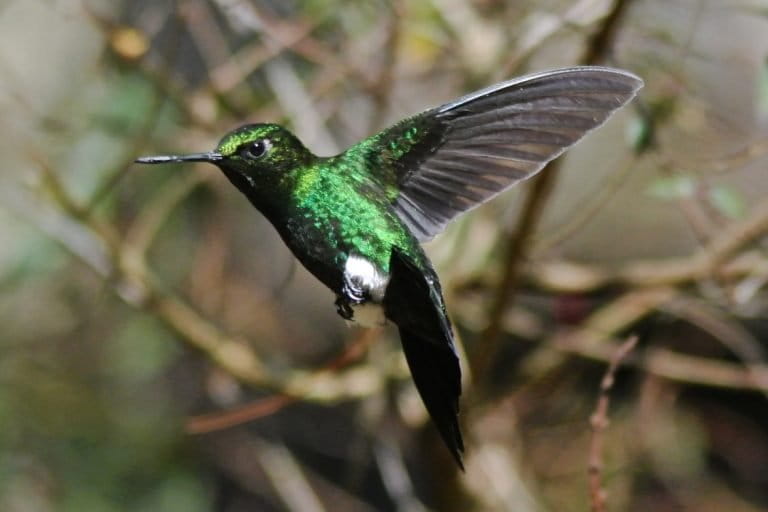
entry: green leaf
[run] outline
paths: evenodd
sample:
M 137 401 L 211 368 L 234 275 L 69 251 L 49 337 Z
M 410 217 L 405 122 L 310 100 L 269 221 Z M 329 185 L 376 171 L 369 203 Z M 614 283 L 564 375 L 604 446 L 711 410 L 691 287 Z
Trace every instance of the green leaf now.
M 673 175 L 661 177 L 653 181 L 646 190 L 649 195 L 658 199 L 666 200 L 670 200 L 693 197 L 696 186 L 694 178 L 689 175 L 681 174 L 675 174 Z
M 637 115 L 632 118 L 627 125 L 625 135 L 627 142 L 637 155 L 651 147 L 653 131 L 650 119 Z
M 720 213 L 725 216 L 734 219 L 743 218 L 746 211 L 746 205 L 743 196 L 736 190 L 730 187 L 720 185 L 710 189 L 709 196 L 711 203 L 716 209 Z

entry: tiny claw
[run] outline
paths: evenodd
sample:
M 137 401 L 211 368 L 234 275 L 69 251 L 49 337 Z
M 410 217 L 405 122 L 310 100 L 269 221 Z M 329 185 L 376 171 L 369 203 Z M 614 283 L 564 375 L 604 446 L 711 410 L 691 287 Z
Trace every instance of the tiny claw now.
M 338 314 L 345 320 L 351 321 L 354 316 L 354 311 L 351 306 L 348 300 L 340 296 L 339 296 L 335 302 Z

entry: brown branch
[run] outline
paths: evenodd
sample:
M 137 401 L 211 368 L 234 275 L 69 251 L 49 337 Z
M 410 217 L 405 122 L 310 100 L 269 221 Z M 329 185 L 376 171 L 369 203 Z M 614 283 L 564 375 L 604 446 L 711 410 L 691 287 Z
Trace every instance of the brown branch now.
M 597 64 L 605 61 L 609 59 L 623 18 L 632 0 L 615 0 L 613 6 L 601 23 L 599 29 L 589 39 L 582 60 L 585 64 Z
M 485 374 L 499 349 L 502 319 L 505 311 L 509 306 L 518 286 L 520 269 L 528 248 L 529 242 L 555 184 L 562 160 L 556 160 L 543 169 L 534 183 L 526 199 L 520 219 L 504 251 L 505 261 L 503 272 L 492 305 L 487 328 L 482 332 L 479 352 L 473 359 L 473 372 L 479 379 Z M 617 0 L 613 7 L 590 40 L 581 61 L 584 64 L 597 64 L 610 52 L 629 0 Z
M 188 122 L 199 127 L 211 127 L 209 121 L 199 116 L 191 101 L 187 97 L 181 85 L 173 80 L 168 72 L 176 58 L 179 48 L 178 42 L 182 32 L 178 30 L 169 30 L 173 38 L 169 45 L 170 51 L 153 67 L 149 66 L 146 58 L 127 59 L 118 52 L 114 53 L 128 65 L 134 67 L 138 72 L 142 73 L 152 87 L 156 96 L 158 104 L 167 100 L 171 100 Z M 121 26 L 114 21 L 100 14 L 82 1 L 79 6 L 94 28 L 102 33 L 106 41 L 111 40 L 115 30 L 119 30 Z M 107 194 L 122 175 L 120 168 L 108 174 L 106 180 L 99 184 L 98 192 L 94 194 L 89 205 L 89 210 L 102 198 L 102 194 Z M 156 26 L 158 31 L 169 23 L 173 23 L 174 10 L 169 10 L 170 19 L 158 20 Z M 140 130 L 141 135 L 137 136 L 134 146 L 139 146 L 148 135 L 148 130 Z M 158 33 L 146 34 L 140 34 L 147 41 L 152 40 Z M 159 114 L 160 108 L 152 108 L 150 118 Z M 148 124 L 152 124 L 151 119 Z
M 609 361 L 611 356 L 610 347 L 615 335 L 632 327 L 635 323 L 656 310 L 668 310 L 683 293 L 672 287 L 634 289 L 596 311 L 585 320 L 581 327 L 556 334 L 543 342 L 537 341 L 537 348 L 521 365 L 519 374 L 529 376 L 529 385 L 543 378 L 551 371 L 560 366 L 569 354 L 597 361 Z M 661 348 L 646 349 L 641 357 L 631 358 L 626 363 L 642 369 L 647 373 L 673 381 L 700 386 L 753 391 L 765 394 L 768 381 L 768 366 L 762 360 L 762 354 L 744 353 L 749 348 L 742 345 L 739 352 L 744 360 L 743 364 L 684 354 Z M 730 332 L 726 335 L 732 337 L 736 334 Z
M 159 292 L 158 288 L 150 288 L 154 295 L 143 306 L 189 345 L 199 350 L 225 372 L 246 385 L 260 389 L 265 389 L 304 400 L 325 403 L 368 396 L 379 391 L 383 386 L 384 376 L 378 373 L 371 367 L 353 368 L 343 371 L 336 369 L 305 370 L 293 369 L 285 375 L 276 375 L 270 371 L 260 357 L 250 346 L 246 340 L 228 335 L 196 313 L 191 307 L 178 299 Z
M 397 53 L 402 34 L 402 23 L 405 18 L 406 3 L 401 0 L 394 0 L 388 4 L 389 8 L 385 39 L 379 52 L 381 56 L 381 62 L 368 92 L 373 96 L 374 109 L 369 121 L 369 132 L 379 129 L 386 113 L 386 109 L 393 89 L 394 81 L 394 73 L 397 61 Z
M 195 189 L 209 178 L 210 174 L 201 172 L 197 170 L 182 171 L 180 175 L 154 195 L 150 201 L 142 207 L 126 234 L 122 243 L 124 252 L 130 252 L 134 257 L 144 261 L 146 254 L 158 233 L 173 210 L 177 206 L 192 193 Z
M 301 397 L 284 394 L 278 394 L 231 409 L 192 417 L 186 423 L 186 431 L 193 434 L 201 434 L 225 429 L 270 415 L 299 400 Z M 336 372 L 360 360 L 370 346 L 379 336 L 381 330 L 367 329 L 362 332 L 360 336 L 350 344 L 342 354 L 327 364 L 324 368 L 318 369 L 316 373 L 331 373 Z
M 109 280 L 116 294 L 132 307 L 149 311 L 165 326 L 190 346 L 200 351 L 225 372 L 246 385 L 268 390 L 309 401 L 326 402 L 358 398 L 374 393 L 382 388 L 384 376 L 369 367 L 339 371 L 335 368 L 316 370 L 293 370 L 284 375 L 274 375 L 246 340 L 229 335 L 204 318 L 185 302 L 165 291 L 152 278 L 144 257 L 147 246 L 162 221 L 149 213 L 146 224 L 133 239 L 140 242 L 136 248 L 127 247 L 124 243 L 110 243 L 112 230 L 105 231 L 101 225 L 91 217 L 77 218 L 67 208 L 74 203 L 62 186 L 52 198 L 58 208 L 44 211 L 39 207 L 32 207 L 33 200 L 25 201 L 23 193 L 8 202 L 12 205 L 16 204 L 15 213 L 41 230 L 102 277 Z M 168 213 L 171 205 L 178 204 L 179 191 L 190 190 L 186 185 L 180 185 L 158 202 L 157 209 Z M 189 185 L 193 185 L 195 180 L 191 178 Z
M 630 328 L 639 321 L 658 309 L 671 300 L 680 293 L 676 289 L 669 287 L 633 290 L 624 294 L 593 312 L 578 328 L 559 332 L 538 344 L 536 349 L 520 364 L 520 374 L 526 376 L 531 384 L 545 378 L 548 374 L 561 366 L 571 352 L 594 355 L 601 354 L 596 358 L 602 360 L 606 358 L 605 350 L 614 337 Z
M 694 255 L 690 257 L 632 261 L 619 268 L 607 268 L 603 266 L 562 261 L 533 263 L 526 275 L 529 285 L 536 289 L 558 293 L 588 293 L 611 287 L 628 288 L 645 288 L 663 286 L 681 286 L 714 277 L 715 270 L 706 260 Z M 734 256 L 733 261 L 723 264 L 716 269 L 719 279 L 730 280 L 748 276 L 765 276 L 768 272 L 768 258 L 753 251 L 746 251 Z M 472 280 L 457 287 L 460 288 L 483 287 L 485 282 L 490 281 L 490 277 Z
M 191 434 L 203 434 L 226 429 L 271 415 L 294 403 L 299 399 L 295 397 L 282 394 L 278 394 L 260 399 L 232 409 L 190 417 L 185 424 L 185 431 Z
M 279 442 L 268 441 L 263 438 L 254 438 L 249 441 L 255 458 L 261 467 L 280 501 L 284 506 L 284 510 L 308 512 L 326 512 L 326 508 L 311 484 L 305 469 L 286 446 Z
M 84 214 L 93 215 L 96 208 L 109 194 L 113 192 L 118 183 L 130 172 L 131 166 L 124 163 L 125 160 L 133 160 L 135 156 L 146 144 L 152 136 L 153 129 L 160 119 L 163 104 L 166 100 L 157 82 L 150 82 L 153 96 L 150 101 L 149 114 L 130 141 L 127 148 L 123 151 L 125 159 L 112 168 L 105 171 L 104 176 L 99 182 L 84 207 Z
M 765 392 L 761 384 L 768 379 L 768 365 L 755 365 L 745 368 L 740 364 L 726 362 L 709 358 L 693 356 L 682 354 L 666 349 L 652 349 L 645 352 L 643 359 L 632 364 L 638 367 L 643 368 L 646 372 L 670 380 L 695 385 L 728 389 Z
M 562 292 L 587 292 L 613 285 L 629 287 L 647 287 L 679 285 L 714 277 L 736 277 L 758 271 L 765 274 L 767 260 L 762 255 L 757 256 L 747 253 L 736 254 L 742 249 L 768 233 L 768 203 L 763 202 L 754 207 L 746 219 L 728 224 L 704 247 L 687 257 L 653 261 L 634 261 L 614 271 L 606 270 L 592 266 L 567 263 L 540 264 L 532 268 L 530 276 L 534 283 L 541 288 Z
M 748 375 L 753 378 L 755 386 L 762 390 L 763 394 L 768 396 L 768 382 L 766 373 L 761 371 L 765 363 L 765 352 L 759 340 L 752 335 L 741 323 L 732 319 L 722 311 L 702 301 L 682 296 L 666 305 L 664 310 L 683 319 L 707 332 L 726 347 L 743 362 L 747 370 Z
M 58 209 L 68 217 L 68 221 L 82 223 L 89 215 L 89 211 L 80 204 L 69 192 L 59 177 L 59 173 L 51 167 L 49 163 L 43 156 L 31 150 L 28 154 L 31 159 L 40 166 L 41 172 L 40 188 L 45 192 L 56 205 Z M 88 219 L 87 227 L 98 237 L 108 251 L 114 255 L 117 249 L 118 241 L 118 235 L 116 230 L 113 226 L 95 219 Z M 51 210 L 49 217 L 53 217 L 57 214 Z M 27 198 L 19 198 L 22 203 Z
M 610 399 L 610 393 L 613 387 L 616 373 L 622 361 L 636 345 L 638 341 L 637 336 L 632 336 L 618 347 L 613 356 L 601 382 L 596 408 L 590 419 L 592 434 L 588 459 L 588 468 L 591 508 L 593 512 L 606 512 L 606 492 L 603 486 L 602 479 L 603 462 L 602 458 L 603 450 L 603 434 L 609 423 L 608 416 L 608 411 Z
M 501 279 L 496 289 L 496 293 L 490 311 L 488 325 L 481 335 L 480 347 L 476 355 L 471 360 L 474 375 L 480 380 L 485 374 L 498 351 L 504 311 L 509 307 L 518 285 L 519 270 L 522 265 L 526 249 L 554 185 L 557 173 L 560 166 L 559 161 L 555 161 L 544 169 L 535 180 L 524 205 L 522 214 L 515 230 L 506 247 L 506 261 Z
M 644 351 L 642 356 L 632 357 L 626 361 L 627 365 L 641 369 L 646 373 L 671 381 L 689 385 L 745 391 L 762 392 L 763 388 L 758 383 L 768 378 L 768 365 L 754 365 L 750 368 L 746 368 L 742 365 L 704 357 L 688 355 L 662 348 L 649 348 Z M 588 339 L 572 340 L 565 337 L 549 347 L 563 353 L 595 361 L 609 362 L 611 355 L 609 344 L 598 345 L 596 340 Z

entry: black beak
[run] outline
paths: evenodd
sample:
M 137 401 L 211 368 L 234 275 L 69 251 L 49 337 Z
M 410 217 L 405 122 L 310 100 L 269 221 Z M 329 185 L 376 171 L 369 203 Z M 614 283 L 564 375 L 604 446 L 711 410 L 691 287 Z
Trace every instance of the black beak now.
M 206 162 L 213 163 L 223 159 L 223 155 L 216 152 L 209 152 L 205 153 L 198 153 L 186 155 L 166 155 L 142 157 L 135 160 L 136 163 L 147 164 L 160 164 L 167 163 L 190 162 Z

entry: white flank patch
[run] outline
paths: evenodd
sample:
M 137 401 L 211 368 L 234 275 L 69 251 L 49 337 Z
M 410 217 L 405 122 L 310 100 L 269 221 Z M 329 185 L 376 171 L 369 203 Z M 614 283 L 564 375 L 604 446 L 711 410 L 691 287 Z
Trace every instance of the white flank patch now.
M 345 278 L 357 288 L 369 295 L 374 302 L 380 302 L 383 300 L 385 291 L 389 280 L 389 276 L 381 271 L 370 261 L 365 258 L 352 254 L 348 258 L 345 264 Z
M 345 280 L 355 288 L 360 290 L 372 299 L 368 302 L 357 304 L 352 304 L 353 316 L 352 321 L 364 327 L 379 327 L 385 325 L 386 319 L 381 305 L 389 278 L 387 274 L 381 271 L 370 261 L 365 258 L 351 254 L 345 264 Z

